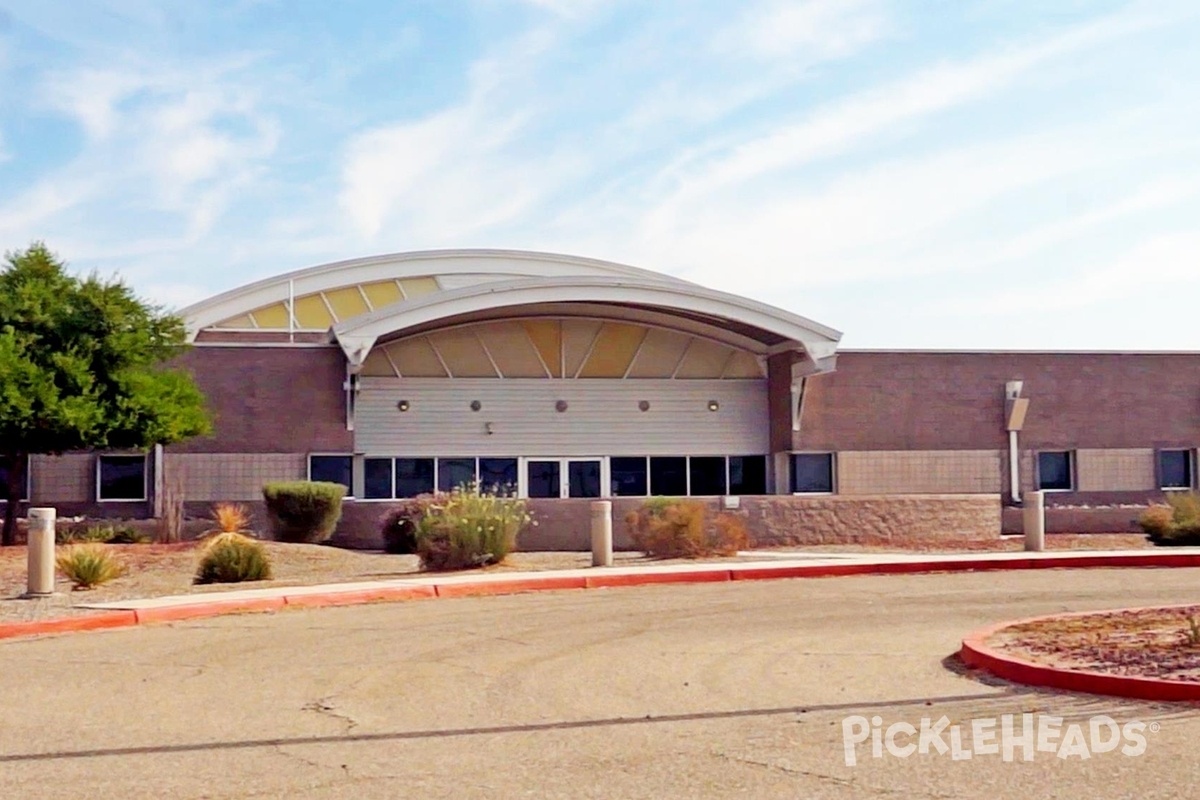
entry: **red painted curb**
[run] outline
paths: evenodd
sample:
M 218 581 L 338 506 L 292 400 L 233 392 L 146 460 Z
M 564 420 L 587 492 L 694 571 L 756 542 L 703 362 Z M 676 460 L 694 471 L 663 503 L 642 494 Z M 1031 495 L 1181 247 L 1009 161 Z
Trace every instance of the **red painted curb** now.
M 137 624 L 135 611 L 113 611 L 92 615 L 25 622 L 0 625 L 0 639 L 47 634 L 108 629 L 133 626 Z
M 307 608 L 330 607 L 381 602 L 429 599 L 437 596 L 434 586 L 392 587 L 364 590 L 356 590 L 341 592 L 336 591 L 293 595 L 285 595 L 284 600 L 287 607 Z
M 655 584 L 725 582 L 732 580 L 730 570 L 724 569 L 690 573 L 684 572 L 668 573 L 624 574 L 601 574 L 594 576 L 585 576 L 586 588 L 602 588 L 635 586 Z
M 1124 697 L 1153 701 L 1200 701 L 1200 683 L 1131 676 L 1114 675 L 1085 670 L 1070 669 L 1040 664 L 1000 652 L 987 646 L 986 641 L 1000 631 L 1011 626 L 1050 619 L 1059 619 L 1127 611 L 1150 610 L 1143 608 L 1125 608 L 1106 611 L 1079 612 L 1044 616 L 1005 622 L 970 634 L 963 640 L 960 650 L 960 658 L 970 667 L 981 669 L 1006 680 L 1027 685 L 1084 693 Z M 1153 607 L 1167 609 L 1180 606 Z
M 580 589 L 588 588 L 584 576 L 548 576 L 544 578 L 535 578 L 506 581 L 487 581 L 467 583 L 448 583 L 435 585 L 438 598 L 510 594 L 533 591 Z
M 282 609 L 285 605 L 285 597 L 272 597 L 236 600 L 216 601 L 158 608 L 140 609 L 135 611 L 138 624 L 179 621 L 234 613 L 272 611 Z

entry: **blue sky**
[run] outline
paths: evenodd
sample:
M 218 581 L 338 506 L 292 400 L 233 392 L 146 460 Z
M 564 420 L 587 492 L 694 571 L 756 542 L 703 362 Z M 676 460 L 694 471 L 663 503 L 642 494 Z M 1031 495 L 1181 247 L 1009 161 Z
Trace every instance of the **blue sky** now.
M 609 0 L 427 0 L 423 2 L 60 0 L 0 0 L 0 249 L 44 240 L 77 269 L 120 273 L 145 297 L 177 307 L 260 277 L 323 262 L 379 253 L 442 247 L 512 247 L 569 253 L 632 263 L 773 303 L 844 331 L 846 348 L 1200 349 L 1200 4 L 1190 0 L 790 0 L 656 2 Z

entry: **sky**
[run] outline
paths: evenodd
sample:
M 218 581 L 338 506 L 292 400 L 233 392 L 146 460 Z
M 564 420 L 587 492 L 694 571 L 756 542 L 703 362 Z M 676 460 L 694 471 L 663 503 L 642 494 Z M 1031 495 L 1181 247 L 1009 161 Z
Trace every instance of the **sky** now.
M 329 261 L 420 249 L 478 247 L 542 250 L 605 259 L 660 271 L 776 305 L 842 331 L 845 348 L 1200 350 L 1200 4 L 1192 0 L 397 0 L 203 0 L 0 0 L 0 251 L 43 241 L 78 271 L 118 274 L 146 299 L 177 309 L 252 280 Z

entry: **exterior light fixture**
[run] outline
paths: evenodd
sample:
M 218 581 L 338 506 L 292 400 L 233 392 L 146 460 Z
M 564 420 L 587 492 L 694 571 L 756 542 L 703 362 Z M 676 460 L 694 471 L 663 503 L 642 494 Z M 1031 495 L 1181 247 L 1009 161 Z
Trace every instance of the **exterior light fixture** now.
M 490 435 L 494 433 L 493 422 L 485 422 L 484 428 L 485 434 Z
M 649 410 L 650 406 L 650 402 L 646 400 L 642 400 L 638 402 L 638 407 L 640 411 L 645 412 Z
M 397 404 L 398 410 L 402 412 L 406 412 L 410 409 L 410 405 L 409 401 L 405 400 L 400 400 Z
M 567 401 L 563 400 L 558 400 L 555 405 L 556 411 L 560 413 L 564 412 L 568 409 L 568 405 Z
M 470 404 L 470 408 L 472 411 L 477 412 L 481 410 L 482 406 L 481 402 L 478 400 L 473 400 Z
M 707 407 L 710 412 L 715 412 L 719 410 L 720 406 L 718 400 L 709 400 Z

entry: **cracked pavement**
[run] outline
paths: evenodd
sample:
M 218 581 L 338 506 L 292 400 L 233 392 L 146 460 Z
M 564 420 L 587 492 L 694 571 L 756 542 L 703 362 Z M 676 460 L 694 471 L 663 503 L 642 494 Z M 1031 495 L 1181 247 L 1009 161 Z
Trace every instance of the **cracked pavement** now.
M 1006 619 L 1055 612 L 1197 601 L 1200 570 L 1052 570 L 1048 571 L 767 581 L 516 595 L 235 616 L 162 626 L 0 643 L 7 678 L 0 690 L 0 798 L 428 798 L 563 797 L 577 798 L 774 797 L 833 798 L 1193 798 L 1190 764 L 1200 729 L 1200 708 L 1031 690 L 965 673 L 952 657 L 964 633 Z M 856 767 L 845 764 L 841 723 L 847 715 L 879 716 L 888 723 L 946 716 L 955 723 L 1025 712 L 1051 714 L 1084 723 L 1095 714 L 1159 724 L 1138 758 L 1109 753 L 1069 761 L 1041 752 L 1031 763 L 984 755 L 963 762 L 937 754 L 872 758 L 869 743 L 860 746 Z

